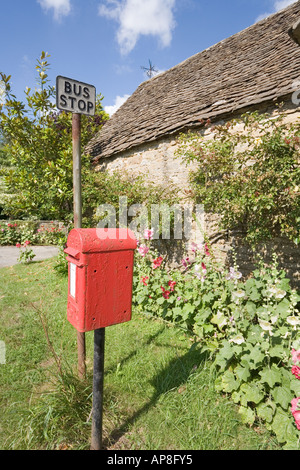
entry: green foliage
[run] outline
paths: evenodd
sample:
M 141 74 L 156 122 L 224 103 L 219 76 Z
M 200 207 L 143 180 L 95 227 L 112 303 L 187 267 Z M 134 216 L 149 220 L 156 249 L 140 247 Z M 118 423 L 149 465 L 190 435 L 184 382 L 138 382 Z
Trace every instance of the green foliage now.
M 32 221 L 13 221 L 11 222 L 4 222 L 0 223 L 0 245 L 15 245 L 17 242 L 22 244 L 28 239 L 32 244 L 41 245 L 60 245 L 66 243 L 67 227 L 59 227 L 54 222 L 40 225 L 36 222 Z
M 266 266 L 261 262 L 248 280 L 243 280 L 237 266 L 231 267 L 229 271 L 225 270 L 217 263 L 210 246 L 194 247 L 195 253 L 194 259 L 184 258 L 182 270 L 167 270 L 163 258 L 151 249 L 151 242 L 147 239 L 139 247 L 139 251 L 136 256 L 133 302 L 142 311 L 153 316 L 158 316 L 196 334 L 202 352 L 209 352 L 214 360 L 214 366 L 217 371 L 216 389 L 221 392 L 229 393 L 239 409 L 243 422 L 252 425 L 259 419 L 264 421 L 268 429 L 275 433 L 279 441 L 287 448 L 299 448 L 299 435 L 291 410 L 291 400 L 300 396 L 300 382 L 292 371 L 292 349 L 300 350 L 300 322 L 299 307 L 300 295 L 291 287 L 284 270 L 279 270 L 275 255 L 271 266 Z
M 38 86 L 34 91 L 29 88 L 25 89 L 26 104 L 18 100 L 11 90 L 11 77 L 1 72 L 0 76 L 5 92 L 5 97 L 0 107 L 0 129 L 5 139 L 4 150 L 10 166 L 1 167 L 1 175 L 4 179 L 9 197 L 5 197 L 4 202 L 5 212 L 12 218 L 20 218 L 29 217 L 50 220 L 63 220 L 68 221 L 72 219 L 73 197 L 72 154 L 72 113 L 57 112 L 55 106 L 55 87 L 48 85 L 49 55 L 43 52 L 37 62 Z M 96 105 L 96 116 L 82 116 L 82 123 L 81 142 L 83 148 L 108 118 L 102 107 L 102 97 L 98 95 Z M 82 155 L 82 174 L 83 198 L 85 202 L 88 198 L 89 186 L 93 183 L 90 160 L 87 155 Z
M 285 124 L 282 114 L 275 118 L 257 113 L 247 113 L 239 119 L 212 128 L 213 134 L 211 139 L 192 132 L 181 136 L 178 154 L 184 157 L 187 163 L 196 163 L 197 169 L 191 172 L 191 179 L 195 195 L 198 201 L 204 204 L 205 210 L 221 214 L 220 228 L 233 229 L 240 226 L 246 231 L 246 240 L 252 244 L 269 239 L 278 234 L 286 236 L 298 244 L 300 240 L 300 167 L 299 162 L 300 126 L 298 122 L 294 124 Z
M 18 262 L 21 263 L 30 263 L 36 255 L 35 254 L 32 249 L 32 248 L 29 247 L 30 243 L 30 241 L 26 240 L 23 245 L 22 247 L 22 245 L 18 243 L 17 245 L 20 249 L 20 253 L 18 258 Z

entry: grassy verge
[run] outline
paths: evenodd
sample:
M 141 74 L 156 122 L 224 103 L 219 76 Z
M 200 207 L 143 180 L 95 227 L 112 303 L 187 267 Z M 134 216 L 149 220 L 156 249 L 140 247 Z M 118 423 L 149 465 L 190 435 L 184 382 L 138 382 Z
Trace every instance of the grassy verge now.
M 175 450 L 230 450 L 279 449 L 276 441 L 261 425 L 251 429 L 241 424 L 236 408 L 229 399 L 216 393 L 213 386 L 214 376 L 208 360 L 199 353 L 188 336 L 183 332 L 164 323 L 134 312 L 131 322 L 106 328 L 104 400 L 104 444 L 106 449 Z M 0 340 L 6 343 L 6 363 L 0 365 L 1 398 L 0 449 L 88 449 L 90 444 L 91 424 L 93 349 L 93 333 L 86 333 L 87 351 L 87 380 L 79 381 L 76 374 L 77 360 L 76 332 L 66 319 L 67 279 L 56 275 L 53 260 L 0 269 Z

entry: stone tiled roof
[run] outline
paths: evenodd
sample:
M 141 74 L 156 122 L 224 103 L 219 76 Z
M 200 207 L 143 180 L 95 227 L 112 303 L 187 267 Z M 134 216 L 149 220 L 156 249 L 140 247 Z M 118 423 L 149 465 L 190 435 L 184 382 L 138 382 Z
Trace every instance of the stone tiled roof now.
M 99 133 L 90 142 L 85 149 L 96 161 L 102 158 L 111 156 L 140 145 L 200 125 L 200 119 L 216 119 L 230 116 L 241 110 L 258 104 L 270 102 L 289 95 L 294 89 L 292 85 L 300 76 L 300 47 L 291 38 L 288 32 L 291 27 L 300 17 L 300 0 L 287 8 L 195 55 L 167 71 L 141 84 L 131 96 L 105 124 Z

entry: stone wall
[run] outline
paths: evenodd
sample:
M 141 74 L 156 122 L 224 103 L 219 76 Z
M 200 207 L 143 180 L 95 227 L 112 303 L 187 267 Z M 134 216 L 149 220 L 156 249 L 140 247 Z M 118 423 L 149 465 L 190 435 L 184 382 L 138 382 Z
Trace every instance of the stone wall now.
M 173 136 L 156 141 L 147 143 L 130 151 L 123 152 L 113 157 L 102 159 L 97 169 L 98 171 L 105 170 L 112 172 L 120 169 L 133 175 L 142 175 L 147 177 L 148 181 L 163 185 L 173 186 L 181 198 L 184 204 L 190 202 L 185 191 L 189 189 L 189 173 L 193 166 L 187 166 L 182 159 L 175 155 L 178 148 L 177 137 Z M 300 271 L 299 248 L 292 243 L 285 239 L 276 239 L 265 248 L 261 245 L 254 254 L 249 247 L 243 243 L 242 234 L 236 233 L 220 232 L 218 228 L 218 216 L 214 214 L 205 214 L 203 229 L 213 246 L 218 259 L 228 265 L 232 264 L 233 248 L 236 254 L 238 263 L 243 274 L 247 275 L 253 270 L 255 255 L 260 253 L 267 261 L 271 260 L 273 250 L 277 252 L 281 266 L 287 269 L 288 274 L 294 284 L 300 286 Z M 159 249 L 169 255 L 169 259 L 172 264 L 179 263 L 184 251 L 189 249 L 191 239 L 184 244 L 178 242 L 170 243 L 158 240 L 157 245 Z M 286 103 L 284 109 L 287 122 L 295 122 L 300 116 L 299 109 L 290 103 Z M 268 112 L 272 117 L 277 111 L 274 105 L 266 109 L 260 109 L 264 112 Z M 206 138 L 211 138 L 213 130 L 209 127 L 203 131 Z M 216 124 L 224 124 L 223 120 Z

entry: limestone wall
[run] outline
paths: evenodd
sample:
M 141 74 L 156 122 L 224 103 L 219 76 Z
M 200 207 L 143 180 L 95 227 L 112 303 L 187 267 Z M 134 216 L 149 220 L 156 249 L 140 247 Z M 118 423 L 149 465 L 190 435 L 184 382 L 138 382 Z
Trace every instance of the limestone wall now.
M 183 204 L 188 204 L 189 173 L 193 166 L 188 166 L 179 158 L 175 156 L 177 148 L 176 135 L 159 141 L 147 143 L 131 151 L 127 151 L 110 158 L 103 159 L 96 170 L 100 171 L 106 169 L 110 172 L 117 170 L 123 170 L 128 172 L 132 175 L 140 175 L 147 176 L 148 180 L 157 184 L 173 186 L 175 191 L 180 195 Z M 218 258 L 228 265 L 232 264 L 232 250 L 234 246 L 238 263 L 243 274 L 248 275 L 253 268 L 255 255 L 248 246 L 243 243 L 242 234 L 225 232 L 220 233 L 218 227 L 218 216 L 214 214 L 205 214 L 204 221 L 204 230 L 214 247 Z M 300 287 L 300 265 L 299 248 L 292 243 L 285 239 L 276 239 L 265 248 L 261 246 L 258 250 L 267 260 L 271 259 L 273 250 L 277 252 L 282 267 L 286 268 L 292 282 Z M 189 247 L 189 243 L 182 247 L 178 241 L 173 244 L 158 242 L 158 247 L 168 253 L 172 264 L 179 262 L 184 250 Z M 300 116 L 299 109 L 287 102 L 285 106 L 286 121 L 295 122 Z M 212 128 L 208 128 L 204 131 L 207 138 L 212 136 Z M 275 111 L 275 106 L 265 110 L 272 115 Z

